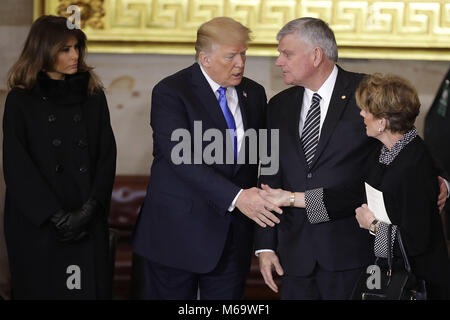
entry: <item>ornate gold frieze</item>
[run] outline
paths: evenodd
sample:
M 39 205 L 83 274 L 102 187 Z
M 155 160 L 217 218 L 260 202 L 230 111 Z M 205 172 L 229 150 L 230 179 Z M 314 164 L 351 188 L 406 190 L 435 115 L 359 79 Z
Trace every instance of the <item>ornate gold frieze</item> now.
M 248 54 L 261 55 L 277 55 L 275 34 L 287 22 L 298 17 L 307 16 L 317 17 L 327 21 L 335 32 L 341 57 L 361 58 L 410 59 L 425 59 L 450 60 L 450 0 L 431 1 L 429 0 L 379 1 L 341 0 L 100 0 L 35 0 L 35 17 L 44 14 L 52 14 L 67 15 L 64 9 L 71 5 L 77 5 L 81 7 L 82 26 L 88 37 L 90 50 L 95 52 L 150 53 L 159 53 L 192 54 L 197 29 L 200 24 L 216 16 L 230 16 L 252 29 L 253 40 Z
M 102 19 L 104 17 L 105 13 L 103 6 L 103 0 L 80 0 L 76 1 L 70 0 L 60 0 L 57 9 L 56 8 L 57 15 L 69 17 L 72 14 L 67 12 L 67 8 L 72 5 L 78 6 L 80 9 L 81 21 L 80 19 L 81 28 L 88 26 L 95 30 L 96 29 L 104 29 L 104 25 Z

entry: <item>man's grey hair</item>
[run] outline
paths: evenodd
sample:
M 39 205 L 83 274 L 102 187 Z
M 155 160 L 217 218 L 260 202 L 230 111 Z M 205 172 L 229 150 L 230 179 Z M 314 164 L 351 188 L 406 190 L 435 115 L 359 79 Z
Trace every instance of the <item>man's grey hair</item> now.
M 326 56 L 332 61 L 337 62 L 338 56 L 337 44 L 335 38 L 334 33 L 328 25 L 327 23 L 320 19 L 309 17 L 302 17 L 289 22 L 278 32 L 277 37 L 278 41 L 285 36 L 291 34 L 295 34 L 308 43 L 315 47 L 317 46 L 321 48 Z

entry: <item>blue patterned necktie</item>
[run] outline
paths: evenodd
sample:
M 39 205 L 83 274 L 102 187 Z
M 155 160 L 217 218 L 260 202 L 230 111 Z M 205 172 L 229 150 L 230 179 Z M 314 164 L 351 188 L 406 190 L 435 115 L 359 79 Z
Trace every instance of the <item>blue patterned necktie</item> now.
M 228 106 L 226 98 L 226 91 L 227 89 L 223 87 L 219 87 L 217 91 L 218 91 L 219 95 L 218 101 L 221 108 L 227 124 L 228 128 L 229 129 L 233 130 L 232 138 L 233 138 L 234 159 L 236 163 L 237 155 L 237 144 L 236 125 L 235 120 L 231 111 Z
M 301 140 L 302 145 L 308 165 L 311 166 L 312 161 L 314 157 L 319 138 L 320 122 L 320 104 L 321 96 L 314 92 L 311 105 L 307 115 L 302 133 Z

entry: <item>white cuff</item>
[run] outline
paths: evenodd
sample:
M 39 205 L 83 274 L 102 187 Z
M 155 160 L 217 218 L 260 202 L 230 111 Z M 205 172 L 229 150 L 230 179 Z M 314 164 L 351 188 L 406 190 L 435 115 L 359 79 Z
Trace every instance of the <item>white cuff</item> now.
M 244 189 L 241 189 L 236 196 L 231 204 L 228 209 L 229 212 L 231 212 L 235 209 L 235 205 L 237 200 L 239 196 L 243 190 Z
M 255 252 L 255 256 L 257 256 L 258 258 L 259 254 L 259 253 L 264 252 L 275 252 L 274 250 L 268 249 L 259 249 L 261 250 L 256 250 Z

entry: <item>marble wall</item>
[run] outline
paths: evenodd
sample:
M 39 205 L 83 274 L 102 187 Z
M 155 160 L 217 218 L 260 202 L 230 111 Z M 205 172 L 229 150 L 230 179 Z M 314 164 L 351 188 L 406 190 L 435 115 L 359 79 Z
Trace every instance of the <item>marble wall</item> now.
M 145 175 L 149 173 L 152 157 L 152 139 L 149 124 L 151 90 L 159 80 L 175 72 L 192 64 L 194 60 L 193 56 L 140 54 L 136 55 L 124 54 L 88 54 L 87 62 L 93 66 L 105 85 L 113 129 L 116 137 L 118 148 L 117 175 Z M 368 73 L 379 72 L 391 72 L 407 78 L 417 87 L 423 107 L 416 124 L 421 134 L 423 130 L 423 122 L 427 111 L 445 74 L 450 66 L 450 62 L 438 61 L 409 61 L 344 59 L 338 62 L 343 68 L 352 71 Z M 1 0 L 0 5 L 0 121 L 2 118 L 4 103 L 7 92 L 6 85 L 6 78 L 8 70 L 17 58 L 23 45 L 32 20 L 32 0 Z M 274 65 L 275 57 L 251 57 L 247 58 L 246 76 L 255 80 L 264 86 L 269 98 L 287 87 L 283 84 L 281 71 Z M 0 294 L 5 294 L 4 285 L 7 281 L 7 271 L 3 238 L 0 236 Z M 4 194 L 4 183 L 0 182 L 0 195 Z M 3 196 L 0 196 L 0 208 L 3 208 Z M 0 235 L 2 230 L 3 219 L 0 219 Z M 4 179 L 0 169 L 0 181 Z

